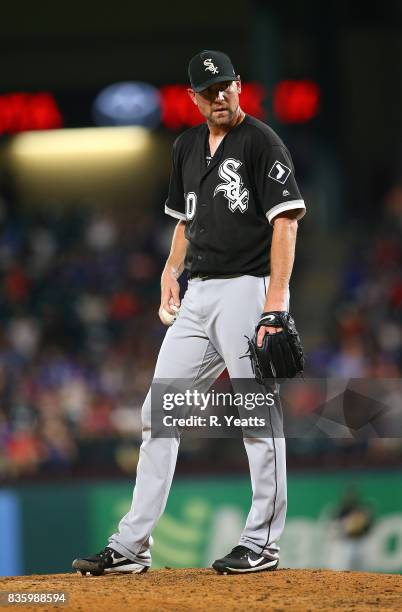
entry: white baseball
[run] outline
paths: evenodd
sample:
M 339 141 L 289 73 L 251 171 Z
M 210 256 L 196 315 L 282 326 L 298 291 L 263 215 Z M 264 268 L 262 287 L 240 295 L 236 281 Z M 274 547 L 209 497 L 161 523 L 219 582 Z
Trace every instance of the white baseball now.
M 175 311 L 175 314 L 170 314 L 164 307 L 160 312 L 160 317 L 162 321 L 165 325 L 170 326 L 174 323 L 177 317 L 180 308 L 173 304 L 169 306 L 171 307 L 171 309 Z

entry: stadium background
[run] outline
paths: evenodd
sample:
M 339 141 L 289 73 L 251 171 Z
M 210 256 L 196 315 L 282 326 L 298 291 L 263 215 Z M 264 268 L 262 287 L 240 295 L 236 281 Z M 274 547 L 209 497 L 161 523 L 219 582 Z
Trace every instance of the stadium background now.
M 170 166 L 170 147 L 178 132 L 197 120 L 184 95 L 187 60 L 202 47 L 227 50 L 246 85 L 243 104 L 251 114 L 261 113 L 285 140 L 292 154 L 309 213 L 300 225 L 296 266 L 292 281 L 292 308 L 308 354 L 308 377 L 400 379 L 402 364 L 402 301 L 401 256 L 402 219 L 401 134 L 401 4 L 395 0 L 376 7 L 363 3 L 333 2 L 277 3 L 234 0 L 231 4 L 191 9 L 175 2 L 150 8 L 116 3 L 112 7 L 92 2 L 56 6 L 47 2 L 23 8 L 6 6 L 0 25 L 0 266 L 1 272 L 0 325 L 0 575 L 69 571 L 72 557 L 101 548 L 130 502 L 140 437 L 140 408 L 165 329 L 158 321 L 159 279 L 175 222 L 162 214 Z M 289 517 L 282 543 L 282 565 L 290 567 L 331 567 L 393 572 L 402 571 L 402 494 L 400 486 L 402 439 L 361 437 L 354 439 L 289 440 Z M 235 543 L 249 505 L 250 492 L 245 454 L 238 440 L 195 440 L 183 444 L 168 508 L 155 533 L 154 567 L 203 566 Z M 147 83 L 115 90 L 99 97 L 111 84 Z M 308 397 L 300 409 L 309 412 Z

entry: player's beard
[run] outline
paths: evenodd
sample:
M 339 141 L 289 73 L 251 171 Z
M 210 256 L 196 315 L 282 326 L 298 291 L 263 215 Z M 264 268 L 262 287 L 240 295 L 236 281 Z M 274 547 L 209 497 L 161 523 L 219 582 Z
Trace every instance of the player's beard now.
M 238 106 L 233 110 L 229 108 L 224 109 L 224 112 L 219 112 L 211 111 L 210 115 L 207 120 L 213 125 L 220 127 L 230 126 L 236 122 L 236 118 L 239 112 L 239 106 Z

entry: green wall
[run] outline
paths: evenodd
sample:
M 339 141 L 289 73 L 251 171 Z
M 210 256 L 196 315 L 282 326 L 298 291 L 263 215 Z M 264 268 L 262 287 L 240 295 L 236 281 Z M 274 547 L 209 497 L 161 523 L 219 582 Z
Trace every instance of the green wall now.
M 281 565 L 285 567 L 341 567 L 373 571 L 402 572 L 402 489 L 400 473 L 379 472 L 374 473 L 314 474 L 289 475 L 289 499 L 287 525 L 281 541 Z M 62 483 L 9 488 L 19 501 L 20 531 L 19 536 L 22 543 L 22 574 L 70 572 L 71 561 L 75 556 L 95 552 L 104 546 L 108 536 L 116 529 L 119 519 L 130 507 L 133 484 L 128 480 L 68 484 Z M 175 479 L 166 510 L 154 532 L 153 567 L 203 567 L 236 544 L 250 506 L 251 492 L 248 478 L 207 478 Z M 374 526 L 367 536 L 357 541 L 344 541 L 340 539 L 331 517 L 345 491 L 351 487 L 356 490 L 361 501 L 370 507 L 375 517 Z

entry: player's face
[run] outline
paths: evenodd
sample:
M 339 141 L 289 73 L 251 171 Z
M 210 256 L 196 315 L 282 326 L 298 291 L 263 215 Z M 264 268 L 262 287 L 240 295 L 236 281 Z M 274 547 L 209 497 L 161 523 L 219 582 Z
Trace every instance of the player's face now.
M 198 107 L 200 112 L 207 120 L 211 124 L 221 127 L 230 126 L 235 120 L 237 116 L 239 108 L 239 95 L 241 91 L 241 85 L 240 81 L 224 81 L 226 82 L 216 83 L 196 94 L 193 90 L 189 90 L 189 94 L 193 101 Z

